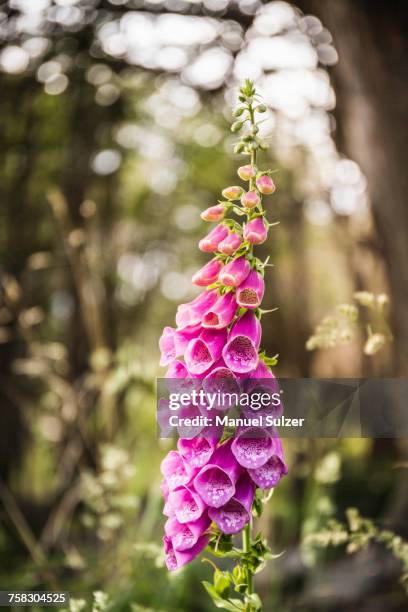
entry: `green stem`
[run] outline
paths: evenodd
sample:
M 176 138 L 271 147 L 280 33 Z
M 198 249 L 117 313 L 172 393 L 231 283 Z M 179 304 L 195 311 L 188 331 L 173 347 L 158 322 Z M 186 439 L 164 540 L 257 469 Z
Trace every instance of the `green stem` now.
M 245 527 L 242 534 L 243 549 L 244 553 L 249 553 L 251 549 L 251 533 L 252 521 L 251 519 Z M 247 590 L 248 594 L 253 594 L 253 576 L 251 571 L 247 568 Z M 251 612 L 251 607 L 249 611 Z

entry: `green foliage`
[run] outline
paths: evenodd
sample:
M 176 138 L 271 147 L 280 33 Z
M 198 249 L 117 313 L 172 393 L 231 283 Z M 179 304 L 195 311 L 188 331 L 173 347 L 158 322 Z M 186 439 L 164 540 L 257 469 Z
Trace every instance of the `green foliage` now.
M 344 546 L 349 554 L 355 553 L 368 547 L 370 543 L 375 542 L 385 545 L 402 564 L 402 574 L 400 580 L 408 595 L 408 543 L 400 536 L 389 530 L 380 529 L 372 519 L 362 517 L 357 508 L 348 508 L 346 512 L 347 523 L 342 523 L 336 520 L 332 519 L 328 521 L 326 528 L 305 537 L 302 545 L 307 548 L 312 547 L 322 548 Z

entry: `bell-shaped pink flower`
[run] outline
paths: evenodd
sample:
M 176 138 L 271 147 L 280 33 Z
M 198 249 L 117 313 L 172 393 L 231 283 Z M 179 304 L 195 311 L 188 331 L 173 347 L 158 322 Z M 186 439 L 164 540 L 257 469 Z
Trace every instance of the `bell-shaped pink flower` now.
M 264 295 L 265 287 L 264 279 L 256 270 L 252 270 L 243 282 L 238 288 L 236 294 L 236 300 L 239 306 L 245 308 L 254 309 L 258 307 L 261 303 Z
M 243 192 L 243 189 L 239 186 L 229 186 L 222 191 L 222 195 L 228 200 L 238 200 L 241 196 Z
M 252 244 L 258 245 L 264 243 L 267 237 L 267 228 L 263 219 L 263 217 L 258 217 L 253 219 L 244 225 L 243 234 L 245 240 Z
M 241 472 L 241 468 L 235 458 L 231 451 L 231 443 L 228 441 L 215 450 L 210 462 L 201 469 L 194 480 L 194 486 L 201 498 L 208 506 L 215 507 L 220 507 L 227 503 L 235 493 L 235 485 Z
M 242 237 L 238 234 L 234 232 L 230 232 L 225 239 L 221 241 L 218 245 L 218 251 L 226 255 L 230 256 L 234 254 L 238 250 L 242 243 Z
M 226 534 L 234 534 L 240 532 L 249 521 L 251 514 L 251 509 L 255 493 L 255 486 L 247 474 L 243 473 L 236 484 L 236 490 L 234 495 L 226 504 L 219 508 L 209 508 L 208 513 L 211 520 L 214 521 L 221 531 Z
M 232 444 L 231 449 L 238 462 L 242 467 L 254 469 L 258 468 L 265 464 L 274 453 L 275 449 L 273 438 L 273 434 L 268 430 L 263 428 L 258 427 L 256 428 L 245 428 L 235 434 Z
M 261 391 L 266 391 L 271 394 L 279 392 L 279 385 L 278 381 L 273 374 L 270 368 L 260 359 L 257 366 L 251 373 L 251 376 L 245 382 L 246 392 L 249 392 L 255 389 Z
M 245 181 L 249 180 L 255 176 L 257 172 L 257 169 L 253 166 L 249 164 L 250 165 L 245 165 L 238 168 L 237 173 L 240 178 Z
M 202 382 L 202 386 L 206 394 L 216 394 L 215 396 L 216 400 L 213 406 L 214 409 L 224 411 L 231 409 L 236 405 L 235 396 L 240 393 L 240 384 L 236 376 L 226 365 L 223 359 L 219 359 L 207 373 Z M 218 403 L 218 392 L 220 392 L 220 400 Z
M 202 318 L 207 311 L 217 300 L 219 296 L 218 291 L 216 289 L 209 291 L 204 291 L 195 298 L 195 299 L 188 303 L 179 305 L 176 315 L 176 323 L 179 328 L 197 324 L 201 322 Z
M 190 376 L 186 366 L 184 362 L 180 360 L 174 360 L 169 366 L 165 374 L 165 378 L 170 379 L 182 379 L 187 378 Z
M 208 208 L 201 213 L 200 216 L 202 220 L 210 222 L 215 222 L 219 221 L 223 219 L 225 215 L 225 207 L 220 205 L 216 205 Z
M 222 269 L 219 275 L 219 280 L 223 285 L 228 286 L 237 287 L 245 280 L 248 275 L 250 271 L 250 267 L 249 263 L 243 255 L 225 265 Z
M 219 298 L 211 308 L 205 314 L 202 319 L 202 325 L 204 328 L 221 329 L 227 327 L 233 319 L 237 310 L 237 305 L 235 295 L 231 292 L 219 297 Z
M 272 194 L 276 189 L 275 185 L 270 176 L 266 175 L 262 175 L 256 179 L 256 185 L 258 189 L 261 193 L 265 195 Z
M 280 439 L 277 437 L 273 437 L 274 449 L 273 453 L 266 463 L 261 466 L 261 467 L 253 469 L 248 469 L 248 473 L 257 486 L 263 489 L 268 489 L 275 486 L 283 476 L 287 474 L 288 470 L 284 460 L 282 445 Z
M 219 224 L 208 233 L 204 238 L 199 241 L 199 248 L 201 251 L 210 253 L 216 251 L 220 242 L 228 235 L 228 229 L 225 225 Z
M 258 352 L 261 336 L 261 326 L 259 321 L 253 313 L 248 310 L 232 327 L 228 337 L 228 341 L 223 350 L 222 355 L 227 367 L 234 372 L 243 374 L 251 371 L 255 369 L 258 363 Z
M 185 361 L 188 369 L 192 374 L 199 375 L 207 371 L 220 357 L 227 338 L 227 333 L 225 329 L 218 330 L 208 329 L 204 329 L 199 336 L 191 341 L 188 345 L 185 352 Z
M 250 401 L 248 406 L 242 407 L 242 410 L 247 417 L 252 417 L 254 416 L 266 418 L 267 416 L 278 417 L 283 413 L 283 407 L 282 400 L 277 398 L 281 398 L 279 391 L 279 383 L 268 366 L 260 359 L 256 368 L 251 372 L 249 377 L 243 382 L 244 390 L 250 396 L 253 394 L 259 398 L 259 394 L 268 394 L 269 398 L 269 402 L 263 402 L 261 407 L 253 408 L 254 402 Z
M 180 523 L 188 523 L 199 519 L 206 509 L 206 504 L 198 493 L 191 487 L 183 486 L 175 490 L 169 492 L 168 501 L 169 505 L 175 516 Z
M 175 517 L 170 517 L 166 522 L 164 528 L 165 533 L 171 540 L 174 551 L 185 551 L 192 548 L 197 542 L 200 536 L 202 536 L 211 524 L 211 520 L 205 512 L 197 521 L 183 524 L 178 522 Z
M 215 258 L 211 260 L 193 275 L 192 279 L 192 283 L 198 286 L 207 286 L 212 284 L 217 281 L 220 272 L 223 266 L 222 262 Z
M 241 200 L 242 205 L 246 208 L 251 209 L 259 205 L 261 201 L 260 197 L 256 191 L 248 191 L 242 195 Z
M 178 449 L 185 462 L 193 468 L 202 468 L 210 459 L 216 446 L 218 440 L 214 437 L 206 436 L 208 437 L 195 437 L 190 439 L 180 438 L 177 444 Z
M 190 340 L 198 336 L 201 331 L 201 325 L 195 325 L 193 326 L 189 326 L 179 330 L 168 326 L 164 328 L 162 335 L 159 341 L 159 346 L 161 353 L 160 365 L 165 366 L 171 363 L 175 359 L 183 354 Z
M 161 472 L 166 480 L 168 487 L 170 491 L 188 483 L 191 479 L 192 475 L 192 471 L 184 462 L 182 457 L 178 451 L 171 450 L 166 456 L 161 463 Z
M 168 536 L 164 536 L 163 540 L 164 546 L 166 567 L 170 571 L 174 571 L 182 567 L 196 558 L 208 544 L 209 537 L 203 534 L 197 541 L 195 545 L 188 549 L 182 551 L 174 549 L 171 540 Z

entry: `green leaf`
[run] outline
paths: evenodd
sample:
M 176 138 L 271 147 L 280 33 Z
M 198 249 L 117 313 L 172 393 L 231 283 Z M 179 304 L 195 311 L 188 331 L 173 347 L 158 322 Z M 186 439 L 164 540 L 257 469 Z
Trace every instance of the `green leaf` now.
M 206 581 L 201 582 L 217 608 L 222 608 L 230 611 L 231 612 L 236 612 L 240 611 L 245 610 L 245 605 L 239 600 L 230 600 L 225 599 L 218 594 L 213 585 Z
M 256 593 L 253 593 L 249 595 L 246 595 L 245 600 L 251 607 L 252 609 L 257 610 L 261 610 L 262 608 L 262 603 L 259 597 Z

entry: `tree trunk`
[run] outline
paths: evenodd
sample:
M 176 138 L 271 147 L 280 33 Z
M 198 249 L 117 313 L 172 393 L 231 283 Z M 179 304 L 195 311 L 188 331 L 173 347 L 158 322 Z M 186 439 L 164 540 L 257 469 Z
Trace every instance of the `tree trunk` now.
M 337 138 L 339 149 L 358 163 L 367 177 L 369 194 L 380 248 L 388 276 L 392 307 L 392 326 L 394 335 L 395 359 L 393 371 L 397 375 L 406 374 L 408 366 L 408 309 L 406 305 L 408 297 L 408 207 L 406 198 L 408 190 L 408 175 L 405 168 L 408 157 L 408 140 L 406 136 L 406 118 L 408 91 L 404 77 L 408 45 L 406 34 L 408 23 L 407 4 L 400 0 L 391 3 L 381 0 L 301 0 L 295 3 L 304 11 L 315 14 L 331 32 L 340 60 L 332 71 L 333 83 L 337 98 L 336 113 L 338 124 Z

